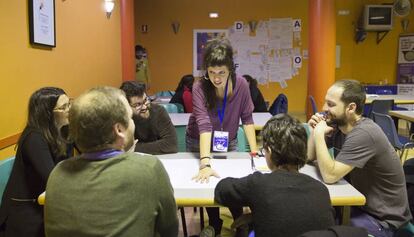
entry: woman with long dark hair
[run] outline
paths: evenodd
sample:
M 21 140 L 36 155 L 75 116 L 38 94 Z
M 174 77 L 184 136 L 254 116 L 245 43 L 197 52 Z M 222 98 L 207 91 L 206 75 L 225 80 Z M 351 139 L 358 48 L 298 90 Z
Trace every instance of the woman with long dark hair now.
M 28 109 L 28 118 L 27 123 L 18 142 L 15 162 L 3 196 L 0 208 L 0 236 L 13 237 L 44 237 L 43 216 L 43 207 L 37 204 L 37 199 L 40 194 L 45 191 L 47 179 L 51 171 L 58 162 L 72 155 L 72 147 L 66 139 L 70 101 L 68 97 L 62 89 L 54 87 L 45 87 L 34 92 L 30 98 Z
M 198 172 L 194 179 L 199 182 L 208 182 L 210 176 L 220 177 L 210 164 L 211 155 L 210 154 L 211 150 L 219 152 L 237 151 L 237 133 L 239 126 L 239 121 L 241 120 L 251 151 L 256 152 L 256 140 L 252 114 L 254 106 L 251 99 L 248 85 L 245 79 L 236 76 L 233 58 L 233 51 L 231 45 L 226 41 L 221 41 L 217 40 L 210 43 L 206 47 L 203 59 L 203 70 L 207 70 L 204 78 L 194 83 L 193 88 L 193 113 L 191 114 L 187 128 L 186 139 L 187 150 L 193 152 L 200 152 L 200 164 Z M 209 224 L 214 227 L 216 235 L 221 232 L 222 221 L 219 217 L 219 208 L 206 208 L 209 215 Z M 236 218 L 242 214 L 242 209 L 230 209 L 234 218 Z
M 243 75 L 243 78 L 247 81 L 249 85 L 251 98 L 254 105 L 254 111 L 252 112 L 268 112 L 267 107 L 263 96 L 257 85 L 257 80 L 252 77 L 251 76 L 246 74 L 247 75 Z
M 186 113 L 192 113 L 193 109 L 192 104 L 192 87 L 194 82 L 194 78 L 193 75 L 189 74 L 182 77 L 175 91 L 175 93 L 171 99 L 169 103 L 178 103 L 182 105 L 183 105 L 185 114 Z

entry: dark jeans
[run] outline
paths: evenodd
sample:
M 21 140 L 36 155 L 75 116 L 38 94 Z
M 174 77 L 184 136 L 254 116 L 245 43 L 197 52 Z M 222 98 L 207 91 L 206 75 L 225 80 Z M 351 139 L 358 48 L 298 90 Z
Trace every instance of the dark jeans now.
M 209 225 L 213 227 L 215 230 L 215 235 L 220 234 L 222 226 L 223 221 L 220 219 L 219 208 L 217 207 L 206 207 L 209 219 Z M 243 209 L 241 208 L 229 208 L 230 211 L 234 220 L 235 220 L 243 214 Z
M 395 232 L 393 229 L 386 227 L 382 226 L 379 221 L 370 215 L 358 208 L 352 206 L 351 211 L 351 225 L 353 226 L 365 228 L 367 230 L 368 234 L 372 235 L 376 237 L 393 237 Z

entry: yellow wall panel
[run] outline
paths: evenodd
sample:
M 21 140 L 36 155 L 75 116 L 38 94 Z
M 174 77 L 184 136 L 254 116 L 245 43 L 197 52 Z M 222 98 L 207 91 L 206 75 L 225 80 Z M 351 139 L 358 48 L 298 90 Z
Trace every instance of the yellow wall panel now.
M 50 49 L 33 48 L 29 43 L 28 16 L 28 1 L 0 1 L 0 9 L 6 10 L 0 16 L 0 102 L 1 106 L 0 127 L 0 139 L 13 135 L 22 131 L 26 121 L 28 98 L 38 88 L 48 86 L 55 86 L 63 88 L 70 97 L 75 97 L 87 89 L 99 85 L 109 85 L 118 87 L 121 82 L 120 18 L 119 13 L 119 5 L 117 4 L 110 19 L 107 19 L 103 7 L 103 0 L 80 0 L 60 1 L 56 0 L 55 4 L 56 10 L 56 48 Z M 0 159 L 9 156 L 10 152 L 6 151 L 7 154 L 0 153 Z

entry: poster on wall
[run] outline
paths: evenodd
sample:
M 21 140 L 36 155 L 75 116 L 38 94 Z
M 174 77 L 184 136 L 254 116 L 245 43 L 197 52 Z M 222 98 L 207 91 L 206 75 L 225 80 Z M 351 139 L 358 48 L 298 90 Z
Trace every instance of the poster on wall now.
M 226 30 L 219 29 L 215 30 L 211 29 L 195 29 L 194 31 L 193 42 L 193 75 L 197 77 L 203 76 L 202 75 L 202 59 L 204 51 L 205 48 L 210 41 L 217 39 L 227 39 L 228 35 L 228 31 Z
M 413 84 L 414 82 L 414 34 L 401 34 L 399 40 L 398 55 L 397 78 L 397 83 L 400 84 Z
M 52 47 L 56 47 L 55 36 L 55 0 L 29 0 L 29 25 L 30 39 L 30 43 L 33 44 Z

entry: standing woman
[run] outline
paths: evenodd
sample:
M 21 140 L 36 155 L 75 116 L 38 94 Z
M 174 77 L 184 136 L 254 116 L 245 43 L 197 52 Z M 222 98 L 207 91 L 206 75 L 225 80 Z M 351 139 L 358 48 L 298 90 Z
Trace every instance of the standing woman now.
M 51 171 L 57 163 L 71 155 L 72 151 L 71 146 L 60 132 L 66 133 L 68 122 L 68 114 L 70 106 L 70 102 L 68 97 L 62 89 L 53 87 L 45 87 L 34 92 L 30 98 L 28 110 L 28 119 L 27 124 L 19 140 L 14 165 L 3 196 L 0 208 L 0 236 L 11 237 L 44 237 L 43 216 L 43 207 L 37 204 L 37 199 L 40 194 L 45 191 L 47 179 Z
M 193 86 L 193 112 L 190 117 L 186 135 L 186 140 L 187 150 L 193 152 L 200 152 L 200 164 L 198 174 L 193 178 L 200 183 L 208 182 L 210 176 L 220 177 L 219 175 L 210 164 L 211 155 L 210 154 L 211 150 L 216 151 L 237 151 L 237 134 L 240 118 L 252 153 L 257 151 L 255 133 L 252 114 L 254 107 L 251 98 L 248 84 L 245 79 L 236 76 L 233 58 L 233 51 L 228 41 L 213 41 L 207 45 L 203 58 L 203 69 L 207 71 L 203 79 L 195 82 Z M 206 208 L 209 215 L 209 224 L 214 227 L 216 234 L 220 233 L 222 221 L 219 217 L 219 208 Z M 234 219 L 242 214 L 242 210 L 231 210 Z

